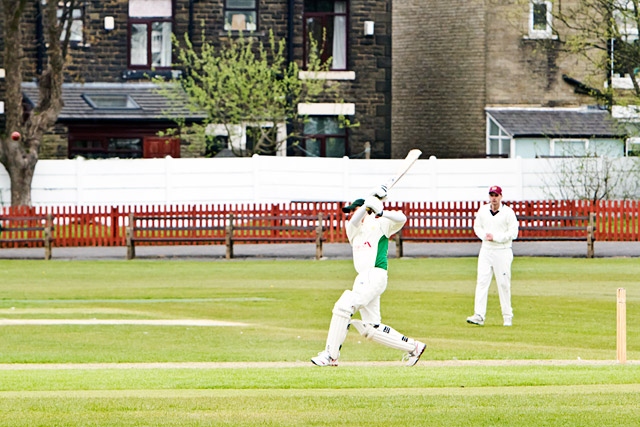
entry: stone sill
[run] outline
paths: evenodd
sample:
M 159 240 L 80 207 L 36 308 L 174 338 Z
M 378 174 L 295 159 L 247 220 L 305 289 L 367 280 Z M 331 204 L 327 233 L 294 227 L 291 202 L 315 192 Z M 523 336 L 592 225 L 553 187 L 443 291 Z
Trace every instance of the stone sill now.
M 356 76 L 355 71 L 333 71 L 321 72 L 299 71 L 299 78 L 303 80 L 307 79 L 330 80 L 355 80 Z

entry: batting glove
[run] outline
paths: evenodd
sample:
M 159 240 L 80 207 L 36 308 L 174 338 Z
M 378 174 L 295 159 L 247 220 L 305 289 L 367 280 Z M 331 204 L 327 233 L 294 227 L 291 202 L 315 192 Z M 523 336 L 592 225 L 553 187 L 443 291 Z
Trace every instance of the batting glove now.
M 381 200 L 375 196 L 371 195 L 373 196 L 368 196 L 365 200 L 363 205 L 367 210 L 368 212 L 372 212 L 378 216 L 382 215 L 383 209 L 383 204 Z
M 371 192 L 370 195 L 374 196 L 381 200 L 385 200 L 386 199 L 388 194 L 387 187 L 386 185 L 382 185 L 380 186 L 374 187 Z

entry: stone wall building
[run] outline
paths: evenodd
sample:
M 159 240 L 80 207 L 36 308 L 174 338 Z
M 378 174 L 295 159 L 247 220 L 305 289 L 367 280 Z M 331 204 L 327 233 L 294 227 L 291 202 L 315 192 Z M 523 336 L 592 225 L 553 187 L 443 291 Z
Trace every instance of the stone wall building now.
M 486 109 L 501 109 L 517 111 L 533 109 L 552 109 L 560 114 L 567 109 L 600 109 L 595 99 L 575 91 L 578 84 L 597 85 L 602 90 L 606 75 L 591 81 L 595 70 L 578 57 L 565 52 L 563 42 L 551 31 L 549 8 L 556 7 L 552 3 L 538 0 L 501 2 L 480 0 L 407 0 L 394 3 L 393 18 L 393 123 L 392 127 L 394 154 L 416 147 L 421 148 L 426 156 L 443 158 L 484 157 L 512 157 L 516 154 L 515 138 L 492 120 Z M 560 131 L 554 138 L 564 137 Z M 565 8 L 572 1 L 562 3 Z
M 338 136 L 316 127 L 316 133 L 308 135 L 306 151 L 287 150 L 289 155 L 316 155 L 329 157 L 364 156 L 366 146 L 371 146 L 370 155 L 375 158 L 391 158 L 391 0 L 84 0 L 77 2 L 72 31 L 72 43 L 63 93 L 65 104 L 57 125 L 42 145 L 41 158 L 72 158 L 79 155 L 92 158 L 115 157 L 158 157 L 166 155 L 196 157 L 205 155 L 204 146 L 192 147 L 185 141 L 158 139 L 157 132 L 171 125 L 152 108 L 163 101 L 148 100 L 158 94 L 149 88 L 149 75 L 175 76 L 177 71 L 172 66 L 171 32 L 180 39 L 187 33 L 196 47 L 201 45 L 203 35 L 214 44 L 227 37 L 242 34 L 265 38 L 273 31 L 277 39 L 286 39 L 288 60 L 296 62 L 304 68 L 306 35 L 314 31 L 330 33 L 333 44 L 323 51 L 334 59 L 327 78 L 342 86 L 351 121 L 361 124 Z M 25 58 L 24 63 L 25 103 L 37 102 L 37 91 L 30 87 L 42 71 L 44 49 L 40 41 L 39 2 L 30 2 L 24 17 Z M 335 122 L 338 108 L 311 106 L 306 111 L 320 123 Z M 119 103 L 118 111 L 101 102 Z M 3 95 L 3 83 L 0 79 L 0 99 Z M 85 100 L 78 104 L 77 96 Z

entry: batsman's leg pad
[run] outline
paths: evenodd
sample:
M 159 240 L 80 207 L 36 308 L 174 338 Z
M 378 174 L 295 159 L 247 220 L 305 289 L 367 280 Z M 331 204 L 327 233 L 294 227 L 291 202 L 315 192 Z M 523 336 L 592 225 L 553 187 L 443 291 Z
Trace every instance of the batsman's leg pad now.
M 334 315 L 338 315 L 349 318 L 355 313 L 357 301 L 356 295 L 353 291 L 349 290 L 345 290 L 339 299 L 335 303 L 332 311 Z
M 401 334 L 390 326 L 382 324 L 375 325 L 368 323 L 364 323 L 361 321 L 356 319 L 351 321 L 351 323 L 361 335 L 368 339 L 392 348 L 409 352 L 413 351 L 415 348 L 415 341 Z
M 351 318 L 355 311 L 354 303 L 355 299 L 352 291 L 346 290 L 336 302 L 334 306 L 326 343 L 326 350 L 329 352 L 332 359 L 338 359 L 341 346 L 346 338 Z

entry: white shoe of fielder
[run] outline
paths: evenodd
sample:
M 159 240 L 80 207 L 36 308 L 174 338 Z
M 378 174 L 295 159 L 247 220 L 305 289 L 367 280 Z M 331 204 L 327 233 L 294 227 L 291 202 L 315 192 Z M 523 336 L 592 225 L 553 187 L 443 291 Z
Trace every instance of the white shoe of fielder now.
M 415 344 L 415 348 L 412 352 L 405 354 L 406 366 L 411 367 L 415 365 L 418 361 L 424 352 L 426 348 L 426 344 L 416 340 Z
M 512 326 L 512 317 L 510 316 L 504 316 L 504 321 L 503 326 L 508 326 L 508 327 Z
M 478 314 L 474 314 L 474 315 L 469 317 L 466 319 L 467 323 L 473 324 L 481 326 L 485 325 L 484 324 L 484 320 L 482 316 Z
M 338 362 L 337 359 L 332 359 L 328 351 L 324 350 L 326 351 L 319 352 L 317 356 L 311 358 L 311 362 L 316 365 L 321 367 L 328 366 L 338 366 Z

